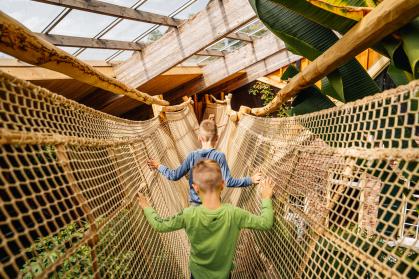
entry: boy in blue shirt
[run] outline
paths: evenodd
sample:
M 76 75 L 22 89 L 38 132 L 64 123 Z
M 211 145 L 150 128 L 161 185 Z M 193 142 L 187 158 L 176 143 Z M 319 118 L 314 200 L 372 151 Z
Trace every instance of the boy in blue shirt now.
M 192 186 L 193 178 L 192 169 L 199 160 L 206 159 L 210 159 L 216 161 L 219 165 L 221 169 L 222 177 L 227 187 L 246 187 L 259 182 L 261 178 L 261 174 L 257 173 L 251 177 L 235 178 L 232 177 L 226 160 L 225 153 L 218 151 L 214 148 L 218 139 L 218 135 L 216 123 L 212 120 L 203 120 L 200 125 L 199 134 L 198 138 L 202 145 L 202 148 L 194 151 L 190 153 L 181 165 L 181 166 L 173 170 L 152 159 L 148 161 L 148 165 L 153 169 L 157 169 L 162 174 L 169 180 L 178 180 L 188 173 L 189 173 L 189 185 L 190 201 L 191 205 L 200 205 L 201 201 L 198 195 Z

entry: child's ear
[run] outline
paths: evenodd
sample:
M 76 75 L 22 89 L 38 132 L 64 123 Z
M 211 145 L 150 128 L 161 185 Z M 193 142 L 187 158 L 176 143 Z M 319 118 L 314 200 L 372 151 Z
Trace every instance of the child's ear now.
M 192 186 L 197 194 L 199 194 L 199 186 L 195 184 L 192 184 Z
M 220 191 L 223 191 L 225 187 L 225 184 L 224 179 L 221 183 L 220 187 Z

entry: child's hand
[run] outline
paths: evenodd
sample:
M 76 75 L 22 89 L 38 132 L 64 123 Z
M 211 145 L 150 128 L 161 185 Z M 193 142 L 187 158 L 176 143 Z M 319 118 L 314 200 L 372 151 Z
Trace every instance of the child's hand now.
M 160 163 L 155 160 L 151 159 L 147 161 L 148 166 L 152 169 L 158 169 L 160 165 Z
M 267 178 L 261 181 L 259 185 L 262 199 L 265 199 L 272 198 L 274 184 L 272 178 L 268 177 Z
M 138 193 L 137 196 L 139 203 L 142 209 L 150 207 L 150 204 L 148 200 L 142 193 Z
M 251 178 L 253 184 L 256 184 L 260 182 L 262 178 L 262 174 L 259 172 L 258 172 L 254 174 Z

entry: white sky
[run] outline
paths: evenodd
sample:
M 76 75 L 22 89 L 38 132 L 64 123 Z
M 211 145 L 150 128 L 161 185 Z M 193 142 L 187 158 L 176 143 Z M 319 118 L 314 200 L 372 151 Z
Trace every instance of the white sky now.
M 0 10 L 22 23 L 31 30 L 35 32 L 42 32 L 47 25 L 58 15 L 65 9 L 58 6 L 40 3 L 28 0 L 0 0 Z M 54 34 L 84 37 L 94 37 L 117 18 L 113 17 L 76 10 L 73 10 L 49 33 Z M 122 20 L 119 24 L 100 38 L 114 40 L 131 41 L 135 39 L 141 34 L 153 26 L 152 24 L 128 20 Z M 137 9 L 140 10 L 166 15 L 170 14 L 190 0 L 148 0 Z M 103 60 L 107 58 L 115 52 L 115 50 L 87 49 L 77 56 L 82 59 L 91 60 Z M 174 17 L 181 19 L 185 19 L 203 9 L 207 4 L 209 0 L 196 0 L 193 4 Z M 129 7 L 139 0 L 101 0 L 101 1 Z M 116 58 L 116 60 L 124 60 L 130 57 L 132 51 L 126 51 Z M 64 50 L 70 53 L 74 53 L 78 48 L 63 47 Z M 9 57 L 5 54 L 0 52 L 0 58 Z M 160 27 L 159 30 L 163 32 L 168 28 L 164 27 Z

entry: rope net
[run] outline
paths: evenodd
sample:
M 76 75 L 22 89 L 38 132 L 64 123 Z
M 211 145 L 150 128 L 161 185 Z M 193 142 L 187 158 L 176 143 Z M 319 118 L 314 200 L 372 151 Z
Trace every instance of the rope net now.
M 198 148 L 196 136 L 198 125 L 190 107 L 142 122 L 124 120 L 93 110 L 26 82 L 2 73 L 0 77 L 0 158 L 1 171 L 0 180 L 0 278 L 189 278 L 188 262 L 189 244 L 184 230 L 161 235 L 150 228 L 135 200 L 135 193 L 142 192 L 149 196 L 153 205 L 162 216 L 174 215 L 188 205 L 188 184 L 186 178 L 170 182 L 147 167 L 146 159 L 153 158 L 172 168 L 177 167 L 189 151 Z M 416 278 L 418 271 L 418 154 L 417 144 L 419 83 L 415 83 L 334 109 L 304 116 L 276 119 L 244 115 L 237 124 L 227 120 L 229 116 L 223 112 L 219 148 L 226 152 L 234 176 L 248 175 L 260 169 L 264 174 L 273 177 L 276 184 L 274 194 L 275 226 L 268 232 L 242 231 L 237 249 L 233 278 L 321 278 L 360 277 Z M 242 189 L 228 189 L 223 194 L 223 199 L 258 214 L 260 199 L 254 186 Z

